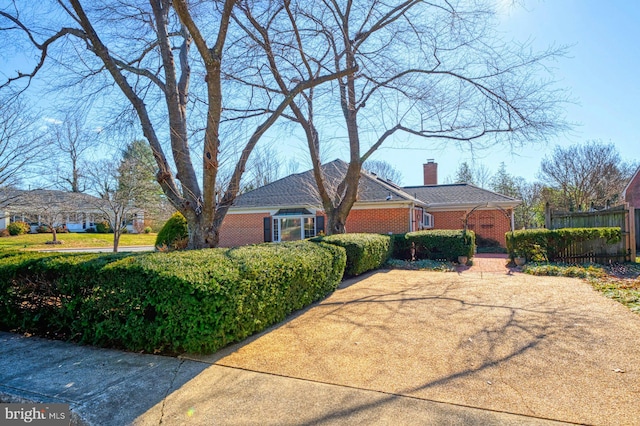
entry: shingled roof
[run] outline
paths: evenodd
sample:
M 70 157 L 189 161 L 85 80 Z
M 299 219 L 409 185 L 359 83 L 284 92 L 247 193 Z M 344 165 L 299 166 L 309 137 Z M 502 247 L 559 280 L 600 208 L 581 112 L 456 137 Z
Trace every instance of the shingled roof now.
M 472 184 L 461 183 L 457 184 L 432 185 L 422 186 L 411 186 L 403 187 L 403 190 L 427 204 L 428 207 L 468 206 L 475 205 L 488 204 L 488 206 L 513 207 L 521 203 L 521 201 L 511 197 L 478 187 Z
M 386 203 L 390 201 L 402 201 L 411 202 L 417 205 L 434 209 L 452 207 L 476 207 L 484 204 L 488 207 L 510 208 L 520 204 L 519 200 L 469 184 L 454 184 L 400 187 L 394 183 L 381 178 L 363 169 L 360 181 L 358 199 L 358 203 L 373 203 L 377 202 Z M 233 208 L 259 208 L 263 207 L 278 208 L 290 206 L 310 206 L 321 207 L 322 203 L 319 196 L 312 170 L 291 175 L 236 197 Z M 349 164 L 338 159 L 321 166 L 328 185 L 339 183 L 346 173 Z
M 29 212 L 29 210 L 34 208 L 61 207 L 70 211 L 90 211 L 95 210 L 104 201 L 99 198 L 83 193 L 74 193 L 55 190 L 46 190 L 42 189 L 30 190 L 14 190 L 8 189 L 0 193 L 0 208 L 14 212 Z
M 278 207 L 289 206 L 312 206 L 321 207 L 322 203 L 319 196 L 312 170 L 288 176 L 261 187 L 238 196 L 232 208 Z M 361 176 L 359 185 L 358 202 L 362 203 L 375 202 L 403 201 L 412 202 L 419 205 L 424 205 L 421 201 L 416 199 L 401 188 L 393 183 L 380 178 L 373 174 L 363 170 Z M 349 165 L 345 162 L 338 159 L 321 166 L 328 185 L 336 185 L 343 179 Z

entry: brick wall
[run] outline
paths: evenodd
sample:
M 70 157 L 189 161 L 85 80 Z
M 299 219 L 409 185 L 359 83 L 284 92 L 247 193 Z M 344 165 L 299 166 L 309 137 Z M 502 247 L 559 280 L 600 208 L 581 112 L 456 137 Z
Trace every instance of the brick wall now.
M 510 219 L 502 212 L 498 210 L 476 210 L 470 216 L 468 222 L 469 229 L 473 230 L 476 234 L 485 238 L 490 238 L 499 242 L 502 246 L 506 245 L 505 233 L 510 231 Z M 463 229 L 463 218 L 466 212 L 462 211 L 439 211 L 430 213 L 434 216 L 434 229 Z
M 264 242 L 263 223 L 263 218 L 269 214 L 264 213 L 255 213 L 251 214 L 227 214 L 223 221 L 220 233 L 220 247 L 233 247 Z
M 640 172 L 636 173 L 634 177 L 626 191 L 625 197 L 625 201 L 635 208 L 640 210 Z
M 348 233 L 403 233 L 409 231 L 409 208 L 388 208 L 386 209 L 373 209 L 351 210 L 346 222 L 346 228 Z
M 409 231 L 409 208 L 390 208 L 388 209 L 355 209 L 351 211 L 347 219 L 346 227 L 348 232 L 353 233 L 365 232 L 376 233 L 403 233 Z M 228 214 L 223 222 L 220 234 L 220 247 L 232 247 L 263 242 L 263 218 L 267 215 L 264 213 L 256 213 L 252 214 Z M 475 210 L 469 218 L 469 229 L 475 231 L 477 235 L 496 240 L 505 246 L 505 233 L 510 230 L 510 219 L 498 210 Z M 435 229 L 462 229 L 463 225 L 462 219 L 465 213 L 464 211 L 433 211 Z

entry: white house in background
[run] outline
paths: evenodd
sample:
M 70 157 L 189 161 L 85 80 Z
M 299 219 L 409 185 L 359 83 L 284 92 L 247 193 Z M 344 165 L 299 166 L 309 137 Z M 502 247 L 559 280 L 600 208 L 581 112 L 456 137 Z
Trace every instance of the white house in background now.
M 85 232 L 91 228 L 95 228 L 95 223 L 102 221 L 105 216 L 105 201 L 97 197 L 81 193 L 74 193 L 52 190 L 2 190 L 0 194 L 0 229 L 5 229 L 10 222 L 21 221 L 31 224 L 31 232 L 37 232 L 37 227 L 49 224 L 53 218 L 54 226 L 64 226 L 71 232 Z M 126 225 L 128 232 L 136 233 L 144 227 L 144 214 L 142 210 L 138 210 Z

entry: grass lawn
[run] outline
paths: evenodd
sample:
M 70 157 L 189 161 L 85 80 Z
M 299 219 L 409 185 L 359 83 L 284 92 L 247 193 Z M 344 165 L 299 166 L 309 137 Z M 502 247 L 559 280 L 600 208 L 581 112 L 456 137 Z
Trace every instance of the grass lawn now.
M 0 238 L 0 250 L 33 250 L 63 248 L 111 247 L 113 246 L 113 234 L 96 234 L 74 233 L 58 234 L 58 239 L 65 243 L 58 245 L 49 245 L 44 242 L 52 240 L 52 234 L 46 233 L 39 234 L 29 234 L 5 237 Z M 119 246 L 153 246 L 155 242 L 156 236 L 154 232 L 149 234 L 123 234 L 120 238 Z

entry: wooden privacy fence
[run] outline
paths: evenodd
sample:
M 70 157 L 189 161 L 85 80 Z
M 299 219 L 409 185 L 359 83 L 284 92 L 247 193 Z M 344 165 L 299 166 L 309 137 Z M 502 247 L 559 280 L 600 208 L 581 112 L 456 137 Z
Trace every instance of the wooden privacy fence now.
M 563 212 L 551 211 L 547 203 L 545 214 L 545 224 L 548 229 L 576 228 L 612 227 L 621 228 L 622 238 L 620 242 L 613 244 L 609 244 L 603 239 L 580 242 L 575 242 L 556 253 L 553 260 L 571 263 L 584 263 L 588 262 L 603 263 L 629 261 L 634 261 L 636 256 L 636 216 L 635 209 L 627 204 L 600 211 L 580 212 Z

